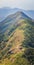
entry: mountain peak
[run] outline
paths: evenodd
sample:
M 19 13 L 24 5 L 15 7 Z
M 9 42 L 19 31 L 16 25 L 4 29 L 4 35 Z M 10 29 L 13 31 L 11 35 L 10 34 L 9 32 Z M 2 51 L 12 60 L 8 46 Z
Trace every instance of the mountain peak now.
M 23 19 L 30 19 L 31 21 L 31 18 L 23 12 L 22 11 L 18 11 L 13 14 L 11 14 L 7 17 L 11 18 L 20 17 Z
M 17 11 L 15 14 L 19 16 L 20 15 L 23 17 L 21 18 L 27 19 L 31 19 L 28 15 L 21 11 Z

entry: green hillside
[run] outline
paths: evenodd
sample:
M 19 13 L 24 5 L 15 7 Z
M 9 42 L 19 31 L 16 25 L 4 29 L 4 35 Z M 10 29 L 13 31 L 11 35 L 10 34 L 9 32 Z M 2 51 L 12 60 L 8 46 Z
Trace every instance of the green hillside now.
M 17 19 L 13 20 L 14 23 L 13 24 L 10 20 L 8 23 L 8 21 L 1 23 L 0 24 L 1 29 L 0 30 L 0 65 L 34 65 L 34 22 L 33 22 L 29 19 L 20 19 L 16 18 L 19 20 L 15 20 Z M 17 22 L 14 22 L 15 21 Z M 2 24 L 3 24 L 3 25 L 2 26 Z

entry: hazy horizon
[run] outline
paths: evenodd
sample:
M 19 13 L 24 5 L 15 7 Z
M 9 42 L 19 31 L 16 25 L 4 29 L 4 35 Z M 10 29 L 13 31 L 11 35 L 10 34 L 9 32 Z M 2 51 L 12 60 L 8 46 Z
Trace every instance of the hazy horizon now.
M 27 10 L 34 10 L 34 0 L 0 0 L 0 8 L 8 7 L 11 8 L 17 8 Z
M 15 7 L 17 8 L 5 7 L 0 7 L 0 9 L 15 9 L 26 10 L 24 11 L 28 10 L 26 11 L 30 10 L 28 11 L 34 11 L 34 10 L 30 9 L 23 9 L 19 8 Z

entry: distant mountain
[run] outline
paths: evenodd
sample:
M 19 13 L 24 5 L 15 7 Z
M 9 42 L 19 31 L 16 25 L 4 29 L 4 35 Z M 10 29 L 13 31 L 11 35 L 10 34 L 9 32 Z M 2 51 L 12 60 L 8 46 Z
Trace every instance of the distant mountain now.
M 28 10 L 26 11 L 24 10 L 25 13 L 33 19 L 34 19 L 34 10 Z
M 0 21 L 1 21 L 9 15 L 14 13 L 19 9 L 16 8 L 12 9 L 8 7 L 3 7 L 5 8 L 0 8 Z
M 33 19 L 34 19 L 34 10 L 24 10 L 16 8 L 12 9 L 8 7 L 3 7 L 5 8 L 0 8 L 0 21 L 1 21 L 9 15 L 17 12 L 17 11 L 21 11 L 26 13 L 25 14 Z

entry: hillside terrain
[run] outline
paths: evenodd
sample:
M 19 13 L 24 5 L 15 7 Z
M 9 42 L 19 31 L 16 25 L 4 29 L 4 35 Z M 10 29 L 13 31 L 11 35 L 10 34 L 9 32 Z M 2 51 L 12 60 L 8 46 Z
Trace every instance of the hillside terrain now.
M 19 12 L 14 13 L 16 14 L 10 15 L 7 17 L 6 16 L 6 20 L 5 18 L 1 23 L 0 21 L 0 65 L 34 65 L 34 22 L 32 22 L 32 19 L 25 14 L 23 13 L 25 12 L 17 11 Z

